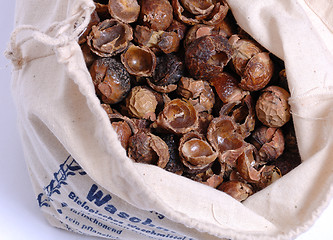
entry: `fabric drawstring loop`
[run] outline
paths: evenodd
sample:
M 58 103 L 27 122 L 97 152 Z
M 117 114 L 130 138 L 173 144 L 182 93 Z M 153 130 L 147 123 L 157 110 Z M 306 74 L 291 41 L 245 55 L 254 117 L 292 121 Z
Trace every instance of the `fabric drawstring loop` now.
M 5 53 L 7 59 L 11 60 L 15 70 L 21 69 L 23 65 L 29 61 L 34 60 L 29 58 L 22 55 L 22 45 L 31 40 L 35 40 L 39 42 L 48 46 L 52 46 L 56 47 L 68 45 L 67 44 L 72 41 L 76 41 L 77 39 L 82 33 L 86 28 L 90 21 L 91 13 L 94 9 L 94 5 L 82 8 L 75 14 L 63 21 L 54 23 L 50 26 L 44 31 L 41 30 L 31 25 L 23 25 L 16 27 L 12 33 L 10 39 L 9 45 Z M 20 34 L 24 32 L 30 32 L 29 36 L 19 41 L 17 41 L 19 33 Z M 82 19 L 83 20 L 79 25 L 78 21 Z M 73 31 L 69 34 L 67 32 L 69 31 Z

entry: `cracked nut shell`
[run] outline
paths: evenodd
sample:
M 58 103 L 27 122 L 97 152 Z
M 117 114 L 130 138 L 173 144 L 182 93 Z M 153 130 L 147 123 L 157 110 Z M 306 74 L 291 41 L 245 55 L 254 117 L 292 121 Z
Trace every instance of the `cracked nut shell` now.
M 120 62 L 112 58 L 99 58 L 92 64 L 90 68 L 90 72 L 97 94 L 101 99 L 103 103 L 114 104 L 119 102 L 124 99 L 130 90 L 130 78 L 131 78 L 129 74 Z
M 159 30 L 165 30 L 171 25 L 173 18 L 173 10 L 171 5 L 169 1 L 167 0 L 157 0 L 159 1 L 151 0 L 142 0 L 141 3 L 140 21 L 144 25 L 150 28 L 150 29 L 158 31 Z
M 223 182 L 218 188 L 220 190 L 226 193 L 235 199 L 241 202 L 248 198 L 249 196 L 253 194 L 253 191 L 251 186 L 250 185 L 243 182 L 238 181 L 234 180 L 234 181 Z
M 129 143 L 128 152 L 128 156 L 137 162 L 157 165 L 162 168 L 165 168 L 168 162 L 170 157 L 168 147 L 166 143 L 159 137 L 149 132 L 140 131 L 129 138 Z
M 206 169 L 217 157 L 217 153 L 212 147 L 204 138 L 204 136 L 196 132 L 193 131 L 186 134 L 180 139 L 179 150 L 180 158 L 183 164 L 191 171 L 200 171 Z
M 137 1 L 138 0 L 109 0 L 108 6 L 108 10 L 109 10 L 111 16 L 116 19 L 126 23 L 132 23 L 136 21 L 140 13 L 140 6 Z
M 194 107 L 198 112 L 202 112 L 205 111 L 210 112 L 214 105 L 215 101 L 215 96 L 213 91 L 208 82 L 203 80 L 195 80 L 191 78 L 183 77 L 182 77 L 178 84 L 177 93 L 183 97 L 189 100 Z
M 97 26 L 92 26 L 92 29 L 90 33 L 87 37 L 87 43 L 93 52 L 97 55 L 103 57 L 110 57 L 115 55 L 123 51 L 128 47 L 129 43 L 133 38 L 133 32 L 131 27 L 127 24 L 119 21 L 115 19 L 106 19 L 98 24 Z
M 185 63 L 187 68 L 192 76 L 196 79 L 201 79 L 205 80 L 210 77 L 223 72 L 224 67 L 226 66 L 231 58 L 232 49 L 226 38 L 220 35 L 207 35 L 199 38 L 193 41 L 188 47 L 185 54 Z
M 132 116 L 139 118 L 148 119 L 152 121 L 156 121 L 156 115 L 155 113 L 158 102 L 155 95 L 151 90 L 146 87 L 138 86 L 136 86 L 132 88 L 130 93 L 126 99 L 126 105 L 127 109 Z
M 269 127 L 281 127 L 290 120 L 291 116 L 290 110 L 290 106 L 288 102 L 290 95 L 286 90 L 280 87 L 276 86 L 270 86 L 263 90 L 257 101 L 256 106 L 256 113 L 259 120 L 265 125 Z
M 265 52 L 260 52 L 262 53 L 255 54 L 247 63 L 244 70 L 240 84 L 239 84 L 242 89 L 250 91 L 257 91 L 264 88 L 269 82 L 272 78 L 274 69 L 274 65 L 270 57 L 269 58 L 269 53 Z
M 143 76 L 147 77 L 152 75 L 155 69 L 156 65 L 156 57 L 154 53 L 147 47 L 141 47 L 133 45 L 131 45 L 126 51 L 121 54 L 121 61 L 129 73 L 133 75 L 142 77 Z
M 154 124 L 154 127 L 160 127 L 168 130 L 176 134 L 184 134 L 193 130 L 197 129 L 198 125 L 198 114 L 192 104 L 185 100 L 178 99 L 174 99 L 169 102 L 165 104 L 163 111 L 159 113 L 157 120 Z
M 251 136 L 251 143 L 256 147 L 259 152 L 259 158 L 260 162 L 267 163 L 267 162 L 275 160 L 283 153 L 285 144 L 283 132 L 280 130 L 282 129 L 263 126 L 261 126 L 254 131 Z

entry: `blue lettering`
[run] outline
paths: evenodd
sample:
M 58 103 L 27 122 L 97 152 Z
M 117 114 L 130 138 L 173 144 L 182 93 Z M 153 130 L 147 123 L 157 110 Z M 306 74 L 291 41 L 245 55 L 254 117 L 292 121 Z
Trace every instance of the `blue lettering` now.
M 117 215 L 122 218 L 126 219 L 130 216 L 128 214 L 124 212 L 121 212 Z
M 111 200 L 112 197 L 108 194 L 103 197 L 103 192 L 100 190 L 98 190 L 98 186 L 94 184 L 93 184 L 87 196 L 87 199 L 92 202 L 93 201 L 95 200 L 95 204 L 98 206 L 100 206 L 104 204 L 110 200 Z
M 114 214 L 116 213 L 117 209 L 115 206 L 111 205 L 107 205 L 104 209 L 109 212 L 109 213 Z

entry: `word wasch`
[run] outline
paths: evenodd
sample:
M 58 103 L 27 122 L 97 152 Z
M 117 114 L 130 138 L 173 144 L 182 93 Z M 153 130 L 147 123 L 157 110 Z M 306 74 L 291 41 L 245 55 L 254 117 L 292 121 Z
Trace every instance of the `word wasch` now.
M 104 193 L 100 190 L 99 190 L 97 185 L 93 184 L 89 191 L 87 195 L 87 200 L 93 203 L 98 207 L 100 207 L 104 205 L 104 210 L 112 214 L 116 214 L 117 212 L 117 216 L 123 219 L 127 219 L 131 222 L 136 223 L 140 223 L 151 227 L 155 227 L 156 226 L 152 224 L 152 219 L 148 218 L 144 221 L 136 217 L 134 217 L 127 213 L 122 211 L 118 212 L 118 210 L 115 206 L 111 204 L 107 204 L 112 198 L 113 197 L 109 194 L 104 195 Z M 89 207 L 87 204 L 89 202 L 80 200 L 80 199 L 74 192 L 70 192 L 68 196 L 68 197 L 72 200 L 77 204 L 89 212 L 97 214 L 100 211 Z M 158 218 L 161 219 L 165 218 L 162 214 L 158 214 Z

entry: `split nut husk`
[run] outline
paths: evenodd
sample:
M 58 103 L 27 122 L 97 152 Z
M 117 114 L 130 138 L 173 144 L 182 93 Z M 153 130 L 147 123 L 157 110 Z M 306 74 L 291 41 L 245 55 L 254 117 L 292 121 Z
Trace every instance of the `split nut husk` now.
M 224 182 L 217 188 L 220 190 L 226 193 L 235 199 L 241 202 L 248 198 L 249 196 L 253 194 L 253 191 L 251 186 L 250 185 L 240 181 L 227 181 L 229 182 Z
M 127 95 L 130 90 L 131 86 L 131 77 L 122 64 L 116 60 L 112 58 L 99 58 L 90 66 L 90 72 L 95 88 L 97 94 L 101 99 L 103 103 L 114 104 L 118 103 L 124 99 Z
M 170 157 L 168 147 L 166 143 L 159 137 L 149 132 L 140 131 L 129 138 L 129 143 L 128 152 L 128 156 L 137 162 L 151 164 L 156 165 L 162 168 L 165 168 L 168 162 Z
M 143 77 L 143 76 L 147 77 L 152 75 L 155 69 L 156 65 L 156 57 L 154 53 L 147 47 L 141 47 L 133 45 L 131 45 L 126 51 L 121 54 L 121 61 L 129 73 L 136 76 Z
M 198 128 L 198 114 L 192 104 L 186 100 L 174 99 L 169 102 L 165 104 L 164 108 L 159 114 L 157 120 L 154 124 L 155 128 L 159 127 L 170 131 L 176 134 L 184 134 Z
M 232 167 L 236 166 L 236 161 L 238 157 L 242 153 L 244 149 L 247 144 L 244 139 L 237 131 L 238 127 L 236 123 L 234 122 L 233 118 L 229 116 L 221 115 L 221 116 L 212 120 L 208 128 L 207 133 L 207 138 L 211 145 L 219 152 L 218 158 L 221 163 L 226 163 Z
M 133 32 L 131 27 L 127 24 L 119 21 L 115 19 L 107 19 L 96 25 L 92 26 L 92 29 L 90 33 L 87 37 L 87 43 L 93 52 L 97 55 L 103 57 L 109 57 L 114 56 L 123 51 L 128 47 L 129 43 L 133 38 Z
M 251 136 L 251 143 L 256 147 L 259 152 L 259 158 L 261 162 L 266 163 L 270 161 L 276 160 L 279 156 L 281 156 L 284 151 L 285 143 L 283 134 L 281 130 L 282 129 L 263 126 L 261 126 L 254 131 Z
M 183 136 L 180 140 L 179 150 L 180 158 L 185 167 L 186 167 L 191 171 L 199 170 L 203 170 L 207 168 L 217 157 L 217 153 L 212 147 L 205 139 L 203 135 L 202 135 L 197 132 L 189 132 Z
M 213 91 L 208 82 L 203 80 L 195 80 L 191 78 L 183 77 L 182 77 L 178 84 L 177 93 L 183 97 L 189 100 L 194 107 L 198 112 L 202 112 L 205 111 L 210 112 L 213 107 L 215 103 L 215 96 Z
M 274 65 L 270 57 L 269 58 L 269 53 L 265 52 L 260 52 L 262 53 L 255 54 L 247 63 L 244 70 L 240 84 L 240 87 L 245 90 L 252 91 L 257 91 L 264 88 L 269 82 L 271 79 L 273 75 L 274 69 Z
M 140 20 L 141 23 L 146 26 L 153 30 L 159 31 L 160 30 L 166 30 L 171 24 L 173 20 L 173 10 L 171 5 L 169 1 L 167 0 L 157 0 L 159 1 L 151 0 L 143 0 L 145 1 L 141 1 L 141 5 Z
M 140 5 L 139 5 L 137 0 L 109 0 L 108 6 L 108 10 L 109 10 L 111 16 L 116 19 L 126 23 L 132 23 L 136 21 L 137 20 L 140 13 Z
M 193 41 L 187 49 L 185 55 L 185 63 L 187 68 L 192 76 L 196 79 L 201 79 L 205 80 L 210 77 L 223 72 L 224 67 L 227 65 L 231 58 L 232 50 L 227 38 L 220 35 L 207 35 L 199 38 Z

